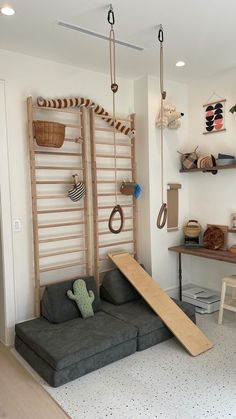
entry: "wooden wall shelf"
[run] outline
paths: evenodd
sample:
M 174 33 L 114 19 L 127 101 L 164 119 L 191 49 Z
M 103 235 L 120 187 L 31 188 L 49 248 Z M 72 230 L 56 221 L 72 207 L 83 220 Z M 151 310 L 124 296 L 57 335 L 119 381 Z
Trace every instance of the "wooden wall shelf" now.
M 180 169 L 179 172 L 182 173 L 200 172 L 207 172 L 211 173 L 215 171 L 229 169 L 235 169 L 236 167 L 236 163 L 232 164 L 231 164 L 223 166 L 215 166 L 211 168 L 207 169 L 208 168 L 196 168 L 187 170 L 185 169 Z

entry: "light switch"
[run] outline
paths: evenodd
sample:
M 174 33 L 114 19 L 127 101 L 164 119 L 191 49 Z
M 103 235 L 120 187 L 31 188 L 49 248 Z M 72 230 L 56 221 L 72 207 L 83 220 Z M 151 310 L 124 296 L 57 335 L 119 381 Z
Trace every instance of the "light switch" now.
M 19 219 L 14 219 L 13 222 L 13 231 L 16 232 L 20 232 L 22 229 L 21 220 Z

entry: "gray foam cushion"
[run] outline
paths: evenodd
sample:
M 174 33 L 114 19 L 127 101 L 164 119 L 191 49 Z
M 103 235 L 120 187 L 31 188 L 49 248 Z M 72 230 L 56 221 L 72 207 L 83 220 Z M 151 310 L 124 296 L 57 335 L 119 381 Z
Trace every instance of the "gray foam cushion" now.
M 75 301 L 70 300 L 67 296 L 67 290 L 73 290 L 73 286 L 74 280 L 70 281 L 66 281 L 56 284 L 49 285 L 45 288 L 41 302 L 41 312 L 42 316 L 46 318 L 49 322 L 54 323 L 60 323 L 68 321 L 82 316 Z M 93 277 L 83 277 L 86 283 L 87 290 L 93 290 L 95 297 L 93 304 L 93 309 L 95 313 L 101 309 L 101 304 L 95 281 Z
M 118 269 L 114 269 L 114 270 L 107 272 L 104 277 L 100 291 L 101 298 L 111 303 L 116 305 L 120 305 L 125 303 L 139 299 L 140 297 L 139 293 L 135 289 L 128 281 L 122 273 Z
M 88 373 L 109 364 L 110 363 L 136 352 L 137 344 L 136 338 L 133 338 L 127 341 L 111 347 L 104 350 L 91 356 L 59 370 L 53 368 L 42 358 L 17 336 L 15 337 L 15 348 L 28 363 L 53 387 L 57 387 Z
M 136 328 L 106 313 L 99 311 L 92 317 L 86 319 L 78 318 L 59 324 L 53 324 L 49 322 L 43 317 L 17 324 L 15 328 L 18 337 L 53 368 L 59 370 L 91 357 L 97 354 L 122 343 L 136 338 L 137 332 Z
M 118 307 L 111 304 L 107 302 L 102 302 L 102 310 L 108 314 L 112 315 L 112 316 L 138 328 L 138 336 L 142 336 L 161 328 L 166 327 L 161 318 L 157 315 L 155 313 L 143 299 L 139 299 L 141 300 L 131 302 L 127 304 L 122 305 Z M 190 304 L 185 302 L 181 302 L 177 300 L 173 299 L 173 300 L 189 318 L 195 315 L 195 307 Z

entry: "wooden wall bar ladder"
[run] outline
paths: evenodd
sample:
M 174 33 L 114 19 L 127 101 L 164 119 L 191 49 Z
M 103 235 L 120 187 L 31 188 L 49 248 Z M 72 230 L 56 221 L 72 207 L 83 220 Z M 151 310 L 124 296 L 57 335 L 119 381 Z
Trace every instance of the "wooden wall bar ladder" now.
M 28 124 L 28 140 L 30 161 L 33 230 L 34 258 L 35 296 L 35 313 L 36 317 L 40 316 L 40 300 L 41 288 L 49 283 L 59 282 L 58 277 L 61 271 L 67 275 L 73 269 L 73 277 L 78 272 L 78 276 L 90 274 L 90 250 L 89 239 L 88 192 L 84 198 L 77 202 L 72 202 L 67 195 L 68 189 L 72 187 L 72 175 L 76 172 L 85 184 L 87 191 L 88 173 L 88 164 L 86 142 L 86 111 L 83 106 L 79 110 L 61 109 L 53 109 L 34 105 L 31 96 L 27 100 Z M 66 137 L 64 145 L 59 149 L 38 147 L 34 138 L 33 123 L 36 113 L 44 116 L 47 121 L 48 111 L 52 120 L 66 124 Z M 49 188 L 53 186 L 63 189 L 63 193 L 59 193 L 39 192 L 40 188 Z M 79 136 L 67 135 L 67 128 L 73 133 L 75 129 L 80 132 Z M 64 159 L 69 162 L 73 158 L 73 164 L 63 163 Z M 55 259 L 49 264 L 50 258 L 59 257 L 59 261 Z M 52 274 L 48 280 L 45 276 L 41 277 L 46 274 Z M 65 244 L 63 248 L 57 247 L 61 243 Z M 42 217 L 54 217 L 46 220 Z M 68 121 L 68 118 L 73 118 L 73 121 Z M 55 201 L 59 203 L 53 205 Z M 68 280 L 73 278 L 64 278 Z
M 120 250 L 121 247 L 135 257 L 137 252 L 136 242 L 137 238 L 136 216 L 137 208 L 137 200 L 132 196 L 126 196 L 120 193 L 120 185 L 123 179 L 135 182 L 136 178 L 135 151 L 135 138 L 131 139 L 127 136 L 123 134 L 117 133 L 116 148 L 117 152 L 115 157 L 115 153 L 113 139 L 113 129 L 104 127 L 104 121 L 102 126 L 99 118 L 95 113 L 93 107 L 90 110 L 90 131 L 91 153 L 93 191 L 94 236 L 94 273 L 98 287 L 102 281 L 102 274 L 110 270 L 114 269 L 108 259 L 107 255 L 109 251 Z M 108 222 L 111 211 L 114 206 L 115 192 L 115 165 L 117 169 L 117 187 L 118 203 L 122 206 L 125 217 L 125 222 L 122 232 L 118 234 L 112 234 L 108 228 Z M 132 130 L 135 130 L 135 114 L 131 114 L 129 118 L 125 118 Z

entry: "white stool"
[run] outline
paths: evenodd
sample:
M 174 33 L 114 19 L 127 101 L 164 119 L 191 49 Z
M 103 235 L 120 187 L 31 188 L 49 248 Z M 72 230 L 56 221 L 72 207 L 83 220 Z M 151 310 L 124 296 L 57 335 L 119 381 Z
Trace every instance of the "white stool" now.
M 223 309 L 226 309 L 231 311 L 236 312 L 236 305 L 232 305 L 234 301 L 235 303 L 236 297 L 236 275 L 232 275 L 234 276 L 226 277 L 222 278 L 222 288 L 221 295 L 220 308 L 219 313 L 218 324 L 222 324 L 223 313 Z M 232 289 L 232 298 L 229 300 L 225 301 L 226 287 L 231 287 Z

